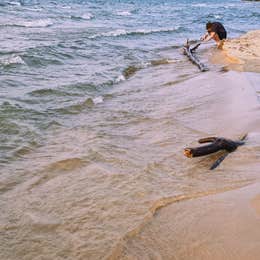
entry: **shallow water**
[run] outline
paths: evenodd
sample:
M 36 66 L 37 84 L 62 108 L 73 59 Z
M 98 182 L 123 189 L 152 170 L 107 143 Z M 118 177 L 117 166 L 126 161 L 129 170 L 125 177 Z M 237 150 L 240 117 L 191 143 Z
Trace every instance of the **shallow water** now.
M 146 1 L 55 1 L 5 1 L 1 2 L 0 15 L 0 78 L 1 86 L 0 99 L 0 111 L 1 123 L 0 136 L 2 145 L 0 149 L 1 163 L 8 164 L 20 158 L 17 154 L 17 149 L 30 150 L 45 143 L 46 135 L 52 134 L 52 128 L 71 127 L 72 121 L 76 122 L 77 115 L 83 112 L 94 118 L 97 112 L 90 108 L 107 93 L 135 72 L 162 62 L 172 62 L 184 59 L 179 54 L 179 47 L 185 42 L 186 38 L 197 39 L 204 33 L 205 22 L 209 20 L 221 20 L 227 28 L 229 37 L 235 37 L 247 31 L 258 28 L 260 11 L 258 3 L 243 2 L 235 0 L 229 2 L 221 1 L 216 2 L 208 1 Z
M 250 29 L 256 29 L 256 22 L 259 18 L 259 9 L 257 3 L 231 1 L 222 8 L 224 2 L 200 1 L 166 1 L 159 3 L 155 1 L 57 1 L 30 1 L 10 2 L 4 1 L 0 8 L 0 27 L 2 40 L 0 44 L 0 81 L 2 86 L 0 94 L 1 144 L 0 151 L 1 169 L 0 178 L 1 210 L 0 223 L 1 241 L 0 259 L 99 259 L 111 256 L 121 240 L 136 233 L 159 208 L 169 203 L 240 186 L 258 180 L 259 142 L 259 103 L 257 99 L 257 83 L 260 75 L 234 72 L 221 73 L 221 66 L 209 64 L 208 57 L 214 50 L 211 46 L 203 46 L 198 53 L 199 58 L 210 66 L 210 72 L 202 73 L 182 55 L 180 47 L 188 36 L 194 39 L 199 38 L 204 28 L 204 23 L 210 18 L 222 19 L 233 37 Z M 213 174 L 208 169 L 217 156 L 190 160 L 182 155 L 183 147 L 196 145 L 196 140 L 207 135 L 222 135 L 232 138 L 236 138 L 248 131 L 247 144 L 228 157 Z M 239 30 L 231 26 L 239 22 Z

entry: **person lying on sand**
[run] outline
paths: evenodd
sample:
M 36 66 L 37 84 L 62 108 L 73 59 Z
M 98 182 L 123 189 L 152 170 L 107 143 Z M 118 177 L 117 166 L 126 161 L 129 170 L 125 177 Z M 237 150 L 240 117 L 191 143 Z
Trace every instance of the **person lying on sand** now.
M 227 36 L 227 33 L 223 25 L 219 22 L 208 22 L 206 25 L 206 27 L 207 33 L 203 36 L 201 38 L 202 41 L 206 42 L 212 39 L 216 41 L 218 50 L 219 49 L 222 49 L 224 42 Z

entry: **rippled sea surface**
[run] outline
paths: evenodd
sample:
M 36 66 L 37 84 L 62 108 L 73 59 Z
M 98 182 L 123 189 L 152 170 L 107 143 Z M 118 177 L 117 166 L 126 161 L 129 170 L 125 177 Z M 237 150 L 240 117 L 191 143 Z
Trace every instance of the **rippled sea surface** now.
M 164 1 L 142 0 L 58 1 L 5 1 L 0 1 L 0 173 L 1 214 L 0 223 L 2 259 L 45 259 L 93 259 L 113 256 L 120 240 L 128 238 L 130 231 L 138 233 L 138 228 L 158 207 L 197 192 L 209 193 L 218 188 L 232 187 L 256 178 L 255 162 L 259 157 L 259 133 L 255 131 L 254 118 L 258 110 L 256 103 L 244 99 L 253 100 L 257 93 L 250 90 L 245 93 L 239 87 L 243 81 L 245 89 L 252 89 L 244 74 L 232 72 L 224 73 L 215 65 L 209 65 L 211 71 L 203 75 L 182 55 L 181 47 L 187 38 L 197 40 L 204 32 L 206 22 L 216 20 L 224 23 L 230 37 L 236 37 L 250 30 L 260 29 L 260 3 L 235 0 L 227 1 L 196 0 Z M 219 134 L 236 138 L 244 131 L 251 131 L 251 146 L 243 148 L 251 156 L 245 157 L 240 153 L 226 164 L 228 171 L 222 167 L 218 175 L 212 175 L 207 169 L 213 159 L 208 162 L 203 160 L 187 161 L 182 154 L 183 147 L 206 135 Z M 205 63 L 213 49 L 211 45 L 201 48 L 199 56 Z M 249 166 L 250 174 L 244 175 Z
M 197 39 L 203 34 L 205 23 L 209 20 L 218 20 L 223 22 L 227 28 L 229 36 L 233 37 L 249 30 L 256 29 L 259 24 L 260 14 L 258 3 L 235 1 L 166 1 L 112 1 L 1 1 L 0 12 L 0 79 L 1 85 L 0 102 L 1 131 L 0 129 L 1 146 L 0 151 L 1 163 L 8 163 L 19 158 L 20 152 L 24 152 L 42 144 L 50 129 L 59 127 L 77 125 L 77 115 L 83 114 L 93 118 L 96 113 L 91 108 L 97 103 L 102 102 L 105 94 L 126 78 L 129 67 L 140 69 L 150 66 L 152 60 L 170 58 L 163 54 L 169 48 L 182 45 L 186 38 Z M 174 55 L 173 49 L 170 55 Z

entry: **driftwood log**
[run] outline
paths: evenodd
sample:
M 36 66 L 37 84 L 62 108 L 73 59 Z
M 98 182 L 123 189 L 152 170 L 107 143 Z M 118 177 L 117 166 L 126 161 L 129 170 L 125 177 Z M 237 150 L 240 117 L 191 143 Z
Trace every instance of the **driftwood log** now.
M 184 54 L 188 56 L 188 57 L 193 63 L 197 65 L 202 72 L 210 70 L 195 56 L 195 54 L 194 53 L 196 49 L 200 46 L 200 43 L 197 44 L 193 47 L 191 47 L 189 42 L 187 39 L 187 43 L 186 43 L 183 48 Z
M 192 148 L 185 148 L 184 151 L 184 155 L 190 158 L 202 156 L 214 153 L 218 151 L 223 150 L 227 152 L 216 161 L 214 163 L 210 169 L 212 170 L 216 168 L 226 157 L 229 153 L 234 151 L 236 150 L 238 146 L 245 144 L 244 139 L 246 138 L 246 134 L 237 141 L 235 141 L 228 139 L 217 137 L 209 137 L 201 139 L 198 140 L 199 143 L 211 143 L 206 145 L 198 147 Z

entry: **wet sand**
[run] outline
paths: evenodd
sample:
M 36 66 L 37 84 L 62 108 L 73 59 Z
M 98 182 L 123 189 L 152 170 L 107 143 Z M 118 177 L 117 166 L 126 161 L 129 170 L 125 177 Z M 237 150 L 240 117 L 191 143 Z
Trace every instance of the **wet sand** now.
M 238 38 L 232 39 L 227 39 L 224 44 L 222 51 L 218 50 L 213 53 L 211 61 L 214 63 L 217 63 L 225 65 L 227 69 L 242 71 L 256 72 L 260 73 L 260 29 L 255 31 L 251 31 L 245 34 Z
M 216 260 L 225 259 L 248 259 L 255 260 L 259 259 L 260 251 L 260 232 L 259 228 L 260 220 L 260 182 L 243 188 L 218 194 L 195 199 L 191 199 L 177 203 L 174 203 L 169 206 L 158 211 L 152 221 L 148 223 L 138 235 L 126 241 L 122 246 L 120 254 L 114 258 L 121 259 L 201 259 L 212 259 Z

